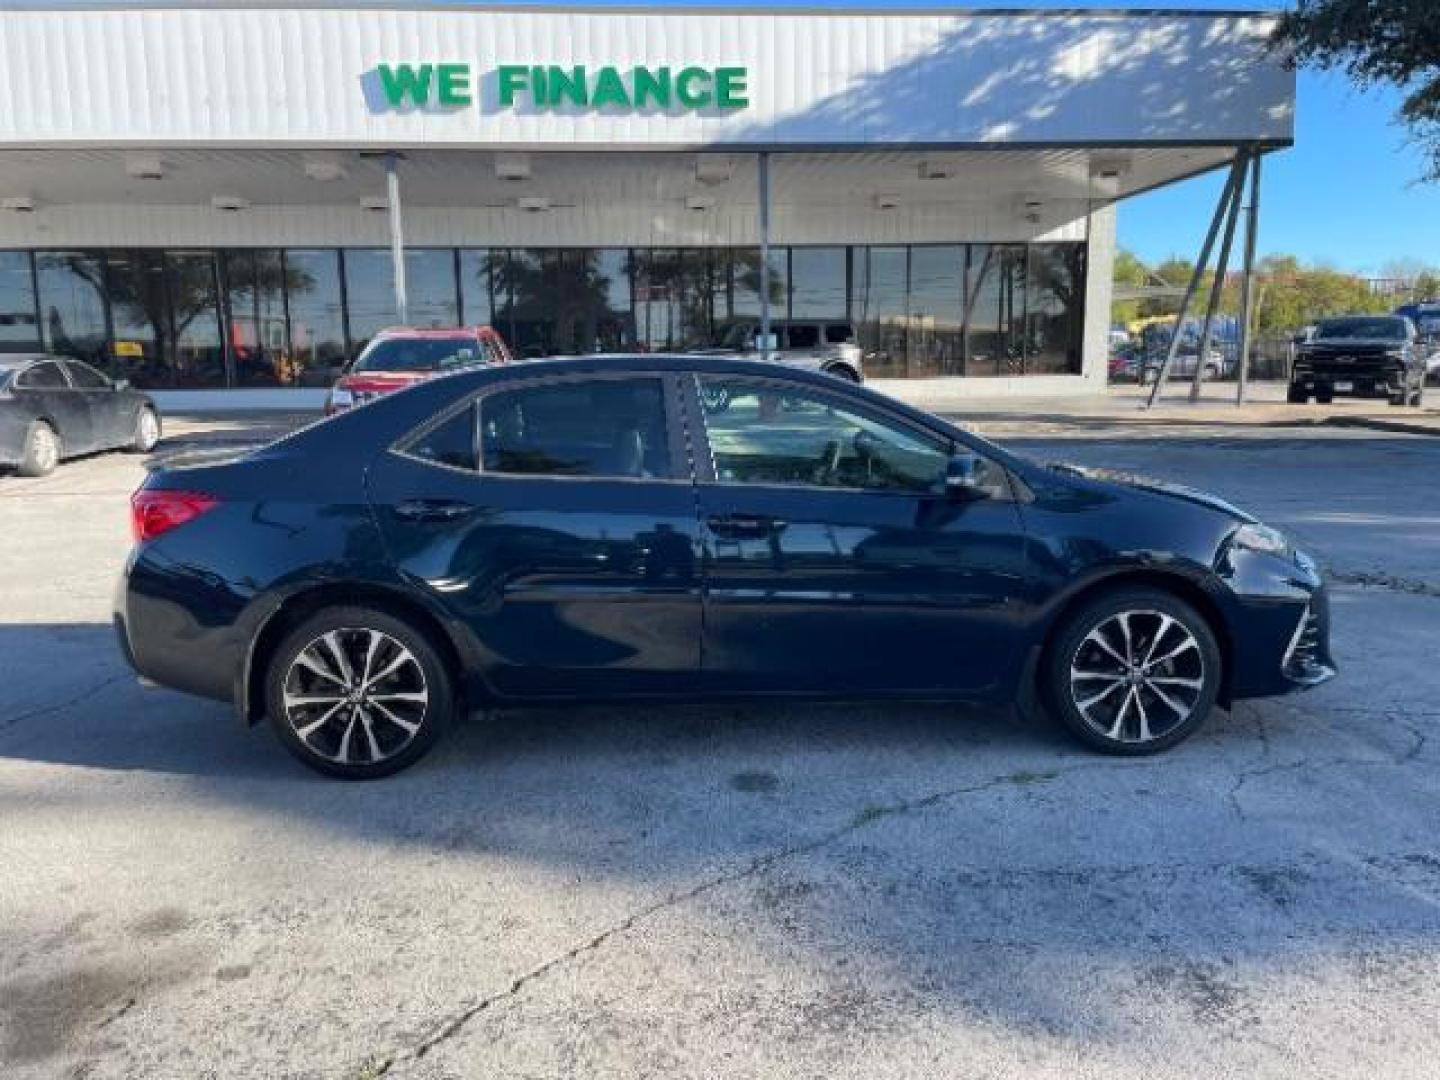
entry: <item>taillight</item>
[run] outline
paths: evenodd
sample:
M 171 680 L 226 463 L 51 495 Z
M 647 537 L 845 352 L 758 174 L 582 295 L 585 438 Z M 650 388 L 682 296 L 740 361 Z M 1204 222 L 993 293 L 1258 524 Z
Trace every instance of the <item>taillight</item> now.
M 131 498 L 131 517 L 132 535 L 137 543 L 152 540 L 210 510 L 220 502 L 212 496 L 198 492 L 141 488 Z

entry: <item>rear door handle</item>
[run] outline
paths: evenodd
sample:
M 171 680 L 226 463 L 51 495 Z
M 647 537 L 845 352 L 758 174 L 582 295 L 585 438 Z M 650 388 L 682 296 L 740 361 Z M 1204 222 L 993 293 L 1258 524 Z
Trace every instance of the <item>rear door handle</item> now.
M 760 515 L 732 514 L 734 515 L 711 515 L 706 520 L 707 527 L 714 535 L 724 538 L 739 538 L 762 537 L 773 535 L 783 530 L 787 524 L 784 520 L 770 516 Z
M 393 511 L 396 516 L 409 521 L 430 522 L 444 522 L 458 520 L 474 513 L 477 509 L 473 504 L 459 500 L 433 499 L 417 499 L 404 501 L 394 505 Z

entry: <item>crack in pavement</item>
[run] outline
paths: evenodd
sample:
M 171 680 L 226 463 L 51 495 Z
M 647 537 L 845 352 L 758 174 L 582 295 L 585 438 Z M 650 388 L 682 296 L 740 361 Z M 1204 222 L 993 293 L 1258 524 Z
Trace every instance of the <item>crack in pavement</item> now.
M 760 855 L 741 866 L 703 880 L 683 890 L 671 892 L 570 949 L 543 962 L 513 979 L 508 987 L 464 1007 L 409 1049 L 369 1057 L 358 1075 L 368 1078 L 382 1077 L 402 1062 L 422 1059 L 435 1048 L 460 1033 L 471 1020 L 491 1008 L 517 996 L 524 988 L 555 970 L 603 947 L 610 939 L 623 934 L 656 915 L 731 884 L 756 876 L 787 860 L 816 852 L 879 821 L 925 809 L 951 799 L 982 793 L 1004 786 L 1026 787 L 1083 771 L 1112 770 L 1144 767 L 1142 762 L 1084 762 L 1044 772 L 1018 771 L 973 784 L 935 792 L 923 797 L 863 808 L 845 823 L 809 840 Z
M 1366 589 L 1371 589 L 1436 598 L 1440 598 L 1440 585 L 1419 579 L 1407 578 L 1380 572 L 1344 570 L 1329 568 L 1324 573 L 1325 578 L 1331 582 Z
M 109 677 L 66 700 L 34 708 L 0 722 L 0 730 L 7 730 L 23 722 L 72 707 L 92 698 L 108 687 L 122 681 L 127 678 L 127 674 L 121 673 Z

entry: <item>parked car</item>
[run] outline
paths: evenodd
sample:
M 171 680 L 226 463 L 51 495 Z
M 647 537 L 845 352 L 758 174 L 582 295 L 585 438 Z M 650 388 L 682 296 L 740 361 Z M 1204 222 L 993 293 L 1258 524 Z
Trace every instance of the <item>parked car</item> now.
M 1171 747 L 1196 731 L 1215 705 L 1312 686 L 1333 677 L 1325 590 L 1317 566 L 1282 534 L 1209 494 L 1115 473 L 1032 462 L 894 399 L 812 372 L 718 357 L 627 356 L 492 367 L 429 382 L 225 461 L 154 470 L 132 499 L 135 544 L 117 591 L 115 622 L 127 661 L 153 682 L 233 703 L 247 723 L 268 716 L 286 749 L 310 767 L 341 778 L 387 775 L 415 762 L 464 710 L 566 701 L 834 697 L 1044 703 L 1079 739 L 1105 752 L 1141 755 Z M 702 404 L 718 385 L 730 406 L 713 413 Z
M 1198 348 L 1182 346 L 1170 367 L 1169 378 L 1180 379 L 1193 379 L 1199 352 Z M 1233 364 L 1220 350 L 1211 348 L 1208 352 L 1201 379 L 1213 380 L 1230 376 L 1233 372 Z M 1150 385 L 1158 378 L 1159 370 L 1164 358 L 1163 353 L 1158 356 L 1145 356 L 1140 367 L 1140 383 Z
M 1408 318 L 1390 315 L 1355 315 L 1321 319 L 1308 339 L 1297 346 L 1286 400 L 1292 403 L 1304 403 L 1312 397 L 1319 403 L 1329 403 L 1335 396 L 1384 397 L 1394 406 L 1422 404 L 1426 377 L 1426 361 L 1413 324 Z
M 142 453 L 151 451 L 161 438 L 161 414 L 150 396 L 131 388 L 126 380 L 113 380 L 90 365 L 74 359 L 38 354 L 0 355 L 0 466 L 13 467 L 21 476 L 36 477 L 51 473 L 63 459 L 101 451 L 124 449 Z
M 388 328 L 376 334 L 336 382 L 326 401 L 325 412 L 330 415 L 370 401 L 377 397 L 435 377 L 478 366 L 506 364 L 512 362 L 512 356 L 502 337 L 490 326 L 459 328 L 423 329 L 404 327 Z
M 733 355 L 752 360 L 765 360 L 805 370 L 818 371 L 855 383 L 863 382 L 863 356 L 853 324 L 842 320 L 778 319 L 771 322 L 771 341 L 761 342 L 760 320 L 740 319 L 725 324 L 717 336 L 717 346 L 701 350 L 702 354 Z

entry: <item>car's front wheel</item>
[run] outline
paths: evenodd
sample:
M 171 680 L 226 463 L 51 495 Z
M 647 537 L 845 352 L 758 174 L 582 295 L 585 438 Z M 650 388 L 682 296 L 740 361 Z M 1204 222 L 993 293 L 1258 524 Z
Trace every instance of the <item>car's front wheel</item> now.
M 1141 755 L 1162 751 L 1186 739 L 1203 724 L 1212 709 L 1219 691 L 1222 662 L 1216 639 L 1205 619 L 1191 606 L 1171 594 L 1154 589 L 1123 589 L 1096 599 L 1068 617 L 1058 629 L 1041 669 L 1042 691 L 1054 715 L 1083 742 L 1102 751 L 1123 755 Z
M 360 607 L 336 607 L 319 612 L 291 631 L 275 651 L 267 670 L 266 698 L 270 719 L 283 745 L 304 764 L 325 774 L 348 779 L 368 779 L 393 774 L 409 766 L 431 749 L 448 726 L 455 703 L 450 674 L 434 644 L 411 624 L 383 611 Z

